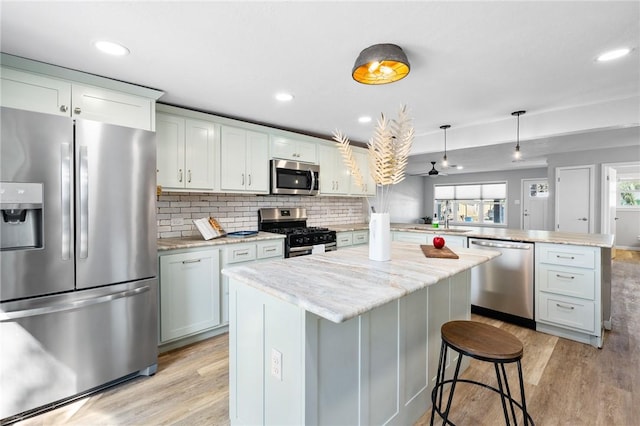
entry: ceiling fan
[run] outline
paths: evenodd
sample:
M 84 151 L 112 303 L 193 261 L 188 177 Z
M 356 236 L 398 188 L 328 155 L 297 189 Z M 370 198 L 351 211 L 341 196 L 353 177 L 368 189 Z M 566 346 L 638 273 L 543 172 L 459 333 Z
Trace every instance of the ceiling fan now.
M 435 167 L 436 162 L 434 161 L 429 162 L 432 164 L 432 169 L 428 171 L 428 176 L 431 176 L 436 177 L 440 175 L 441 176 L 446 176 L 449 174 L 445 173 L 439 172 Z

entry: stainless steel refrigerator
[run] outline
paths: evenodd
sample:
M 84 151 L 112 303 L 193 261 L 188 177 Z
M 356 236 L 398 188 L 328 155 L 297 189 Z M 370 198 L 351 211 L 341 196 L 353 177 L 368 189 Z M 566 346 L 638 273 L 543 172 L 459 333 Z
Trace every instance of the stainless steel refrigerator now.
M 74 397 L 138 374 L 149 375 L 155 373 L 157 366 L 157 267 L 155 201 L 156 150 L 153 132 L 2 107 L 0 150 L 0 268 L 0 419 L 4 422 L 45 409 L 55 402 Z

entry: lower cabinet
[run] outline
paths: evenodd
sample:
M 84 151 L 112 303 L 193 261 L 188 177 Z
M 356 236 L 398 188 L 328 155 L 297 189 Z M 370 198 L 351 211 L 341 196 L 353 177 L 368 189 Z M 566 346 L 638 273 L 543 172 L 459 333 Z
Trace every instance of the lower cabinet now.
M 220 325 L 220 249 L 208 249 L 184 253 L 164 255 L 160 256 L 160 343 L 164 343 L 208 330 Z
M 338 248 L 351 246 L 356 245 L 367 244 L 369 240 L 369 230 L 360 230 L 356 231 L 352 231 L 336 232 L 336 242 Z
M 238 265 L 238 264 L 277 259 L 283 258 L 284 254 L 284 243 L 282 239 L 252 243 L 227 245 L 223 250 L 222 263 L 222 267 Z M 229 320 L 229 289 L 228 278 L 222 275 L 221 313 L 222 315 L 222 324 L 228 324 Z
M 419 232 L 413 232 L 393 231 L 393 241 L 397 241 L 420 244 L 426 244 L 430 245 L 433 244 L 433 238 L 437 235 L 444 237 L 446 246 L 450 248 L 455 247 L 467 247 L 467 237 L 463 236 L 444 234 L 439 234 L 436 232 L 431 233 Z
M 602 287 L 608 280 L 603 278 L 603 268 L 601 262 L 601 250 L 597 247 L 536 243 L 536 252 L 535 286 L 536 292 L 536 329 L 541 331 L 600 347 L 602 346 L 603 315 L 602 310 Z

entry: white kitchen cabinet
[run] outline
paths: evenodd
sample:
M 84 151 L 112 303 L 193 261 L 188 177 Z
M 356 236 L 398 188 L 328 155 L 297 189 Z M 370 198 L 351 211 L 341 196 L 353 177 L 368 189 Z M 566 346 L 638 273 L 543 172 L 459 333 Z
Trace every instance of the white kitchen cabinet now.
M 267 134 L 250 131 L 229 126 L 222 126 L 221 139 L 220 187 L 222 191 L 255 193 L 262 194 L 269 194 L 269 143 Z
M 351 195 L 376 196 L 376 184 L 370 173 L 369 157 L 368 150 L 353 147 L 352 149 L 353 155 L 362 177 L 362 186 L 358 185 L 355 178 L 351 177 Z
M 335 145 L 318 145 L 318 157 L 320 168 L 320 191 L 321 195 L 348 195 L 350 192 L 350 172 L 348 168 L 344 163 L 339 148 Z
M 158 113 L 156 121 L 157 129 L 156 133 L 157 149 L 157 184 L 167 189 L 211 190 L 215 189 L 215 171 L 217 139 L 216 125 L 210 122 L 166 114 Z
M 23 72 L 11 68 L 1 67 L 1 106 L 63 116 L 71 116 L 71 83 L 66 81 L 47 77 L 42 75 Z
M 438 233 L 437 231 L 417 232 L 412 232 L 394 231 L 392 236 L 394 241 L 408 242 L 411 243 L 432 245 L 434 236 L 442 236 L 445 240 L 445 245 L 450 248 L 457 247 L 467 247 L 467 237 L 456 235 L 452 235 L 444 233 Z
M 219 249 L 209 249 L 177 254 L 160 255 L 160 342 L 163 343 L 208 330 L 220 325 L 220 278 Z
M 74 82 L 6 67 L 1 68 L 1 78 L 2 106 L 82 119 L 86 119 L 146 130 L 155 130 L 155 103 L 154 99 L 89 85 Z
M 317 162 L 317 144 L 310 142 L 296 140 L 279 136 L 275 136 L 271 135 L 271 157 L 273 158 L 304 162 L 316 164 Z
M 284 239 L 260 241 L 253 243 L 229 244 L 223 249 L 222 268 L 238 264 L 279 259 L 283 258 L 284 254 Z M 221 304 L 222 324 L 228 324 L 229 318 L 229 286 L 228 277 L 222 275 L 222 300 Z
M 369 239 L 369 230 L 359 230 L 357 231 L 344 231 L 336 233 L 336 242 L 338 248 L 351 246 L 354 245 L 358 245 L 367 244 Z
M 536 243 L 535 289 L 536 293 L 536 330 L 594 345 L 598 347 L 602 347 L 602 331 L 603 325 L 601 291 L 602 281 L 601 250 L 597 247 Z

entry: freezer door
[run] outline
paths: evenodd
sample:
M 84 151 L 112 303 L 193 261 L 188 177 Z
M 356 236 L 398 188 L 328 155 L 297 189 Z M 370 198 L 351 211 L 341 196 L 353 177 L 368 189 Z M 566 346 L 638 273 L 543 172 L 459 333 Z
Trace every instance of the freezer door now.
M 0 271 L 0 301 L 4 301 L 65 291 L 74 289 L 73 204 L 73 185 L 72 181 L 73 163 L 73 122 L 68 118 L 2 107 L 0 115 L 1 125 L 0 162 L 0 181 L 7 184 L 2 188 L 13 187 L 16 192 L 26 190 L 28 183 L 42 188 L 42 202 L 40 211 L 33 210 L 38 226 L 29 229 L 29 233 L 42 233 L 28 240 L 38 241 L 31 246 L 4 239 L 11 234 L 16 241 L 26 228 L 26 223 L 10 219 L 4 214 L 0 216 L 0 230 L 3 234 Z M 0 206 L 2 210 L 25 207 L 13 205 L 7 194 L 0 194 Z
M 155 133 L 147 131 L 100 123 L 87 120 L 77 120 L 75 153 L 76 165 L 76 288 L 80 289 L 153 277 L 157 275 L 156 221 L 156 158 Z
M 85 392 L 131 374 L 154 374 L 157 362 L 157 278 L 142 281 L 67 293 L 0 304 L 0 348 L 0 374 L 2 394 L 0 401 L 0 420 Z

